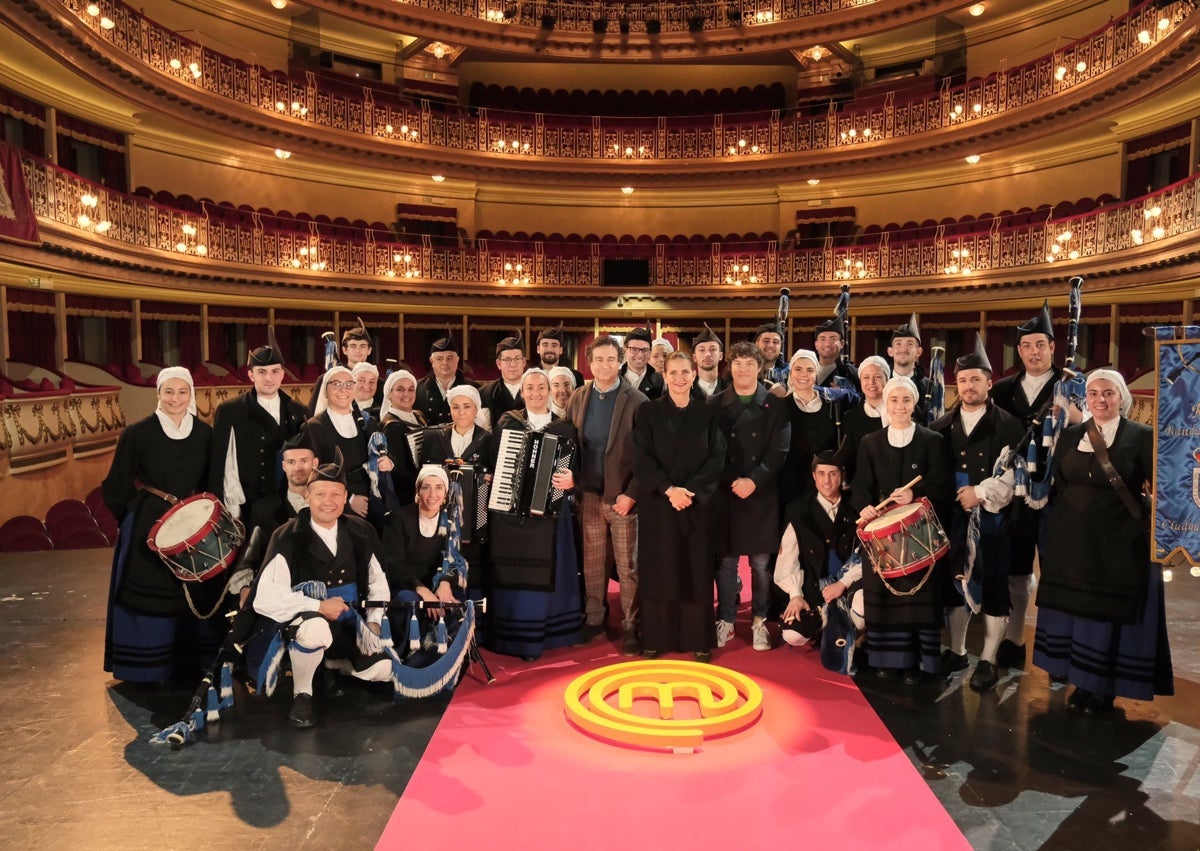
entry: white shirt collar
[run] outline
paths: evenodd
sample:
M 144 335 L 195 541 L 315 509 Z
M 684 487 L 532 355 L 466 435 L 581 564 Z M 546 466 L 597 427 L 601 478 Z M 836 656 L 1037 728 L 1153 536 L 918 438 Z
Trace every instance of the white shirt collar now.
M 174 440 L 183 440 L 190 436 L 194 421 L 194 416 L 189 413 L 185 413 L 178 427 L 162 410 L 156 410 L 155 412 L 165 434 L 170 438 Z
M 887 429 L 888 443 L 895 448 L 903 448 L 911 443 L 915 434 L 916 427 L 916 423 L 911 423 L 905 428 L 898 427 L 894 425 L 889 425 Z
M 1032 402 L 1038 395 L 1046 385 L 1054 376 L 1053 370 L 1048 370 L 1040 376 L 1034 377 L 1025 374 L 1022 378 L 1020 384 L 1028 402 Z
M 426 517 L 418 511 L 419 530 L 422 536 L 427 538 L 432 537 L 437 533 L 438 525 L 440 514 L 430 517 Z
M 820 394 L 815 395 L 812 400 L 807 402 L 800 400 L 798 396 L 793 393 L 792 397 L 797 407 L 802 411 L 809 413 L 815 413 L 820 411 L 822 406 L 823 401 Z
M 344 414 L 336 413 L 330 409 L 326 409 L 329 419 L 335 430 L 340 436 L 347 439 L 356 437 L 358 434 L 357 426 L 354 419 L 353 412 Z
M 526 410 L 526 416 L 529 426 L 532 431 L 543 431 L 552 422 L 553 414 L 549 411 L 543 414 L 535 414 Z
M 969 436 L 973 431 L 980 420 L 987 410 L 986 405 L 973 412 L 968 412 L 960 408 L 960 415 L 965 433 Z
M 280 422 L 281 401 L 278 393 L 272 397 L 266 397 L 256 394 L 256 400 L 259 406 L 273 417 L 276 423 Z
M 818 492 L 817 497 L 818 502 L 832 521 L 836 518 L 837 509 L 840 502 L 840 497 L 838 502 L 831 502 Z
M 338 523 L 334 523 L 333 528 L 327 529 L 315 523 L 310 516 L 310 524 L 313 530 L 327 547 L 332 555 L 336 557 L 337 551 Z

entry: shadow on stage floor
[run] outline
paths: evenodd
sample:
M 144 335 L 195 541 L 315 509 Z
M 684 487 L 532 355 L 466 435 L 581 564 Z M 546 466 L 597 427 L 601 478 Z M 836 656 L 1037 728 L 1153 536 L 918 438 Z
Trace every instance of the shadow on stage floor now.
M 157 691 L 115 683 L 102 670 L 103 620 L 111 551 L 87 551 L 0 555 L 0 648 L 0 843 L 5 847 L 158 848 L 371 848 L 378 839 L 442 715 L 445 698 L 394 704 L 387 695 L 356 686 L 342 703 L 318 702 L 318 727 L 299 731 L 286 726 L 287 698 L 249 699 L 239 691 L 234 715 L 182 751 L 149 745 L 150 735 L 181 717 L 195 684 Z M 991 849 L 1190 849 L 1200 848 L 1200 584 L 1183 576 L 1166 589 L 1176 670 L 1176 697 L 1143 703 L 1118 700 L 1118 713 L 1096 717 L 1079 716 L 1066 709 L 1067 687 L 1052 686 L 1036 668 L 1009 675 L 991 692 L 980 696 L 966 687 L 966 674 L 912 688 L 864 675 L 857 684 L 973 847 Z M 786 666 L 799 649 L 778 648 L 768 657 L 771 665 Z M 748 623 L 742 618 L 735 642 L 748 640 Z M 509 660 L 494 667 L 517 672 L 523 663 Z M 493 849 L 505 847 L 502 834 L 486 842 Z M 519 702 L 519 677 L 507 687 Z M 510 838 L 534 848 L 527 834 Z

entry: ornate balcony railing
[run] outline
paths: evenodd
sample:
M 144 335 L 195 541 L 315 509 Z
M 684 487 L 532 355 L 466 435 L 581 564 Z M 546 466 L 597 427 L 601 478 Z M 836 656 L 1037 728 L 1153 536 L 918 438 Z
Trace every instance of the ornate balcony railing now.
M 347 238 L 346 229 L 310 223 L 304 232 L 281 231 L 219 221 L 162 206 L 143 197 L 114 192 L 40 160 L 26 156 L 21 163 L 37 217 L 83 234 L 88 229 L 94 245 L 111 245 L 113 251 L 150 249 L 166 258 L 183 258 L 193 269 L 243 275 L 245 268 L 318 287 L 344 286 L 346 278 L 491 285 L 518 277 L 522 283 L 502 285 L 523 291 L 540 287 L 594 287 L 600 285 L 601 249 L 596 243 L 502 242 L 480 239 L 475 247 L 437 247 L 427 238 L 419 243 L 378 240 L 371 230 Z M 767 248 L 718 243 L 695 245 L 658 244 L 645 247 L 653 286 L 710 287 L 730 290 L 749 280 L 756 284 L 810 284 L 832 282 L 849 275 L 887 285 L 946 277 L 954 258 L 969 257 L 972 274 L 984 274 L 1084 261 L 1185 235 L 1200 236 L 1200 173 L 1153 194 L 1070 218 L 1006 228 L 998 218 L 989 232 L 892 242 L 884 233 L 875 244 L 815 249 L 789 249 L 770 241 Z M 86 208 L 90 228 L 80 225 L 81 197 L 96 201 Z M 732 284 L 725 281 L 733 265 L 744 272 Z M 110 223 L 98 234 L 94 222 Z M 145 264 L 144 250 L 136 261 Z
M 0 398 L 0 472 L 27 472 L 110 450 L 115 444 L 125 424 L 120 402 L 120 390 L 114 386 L 11 394 Z
M 1150 0 L 1089 35 L 1030 62 L 908 101 L 889 98 L 878 107 L 839 111 L 834 104 L 824 115 L 802 115 L 788 112 L 659 118 L 573 117 L 503 111 L 435 107 L 429 102 L 384 102 L 370 87 L 353 94 L 322 88 L 314 74 L 300 79 L 222 54 L 160 26 L 120 0 L 63 0 L 65 7 L 102 38 L 148 68 L 208 94 L 287 122 L 303 135 L 306 127 L 338 130 L 392 143 L 405 152 L 453 150 L 491 154 L 489 169 L 504 159 L 677 162 L 730 160 L 749 155 L 768 161 L 771 156 L 886 144 L 888 140 L 912 139 L 990 119 L 1052 98 L 1114 72 L 1157 45 L 1194 12 L 1194 2 Z M 851 0 L 827 0 L 855 5 Z

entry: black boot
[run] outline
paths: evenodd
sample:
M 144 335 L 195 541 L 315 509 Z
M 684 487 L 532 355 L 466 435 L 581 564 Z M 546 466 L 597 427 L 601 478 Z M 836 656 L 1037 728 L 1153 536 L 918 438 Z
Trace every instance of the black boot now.
M 288 718 L 292 725 L 299 728 L 309 728 L 315 725 L 315 716 L 313 706 L 313 699 L 311 694 L 302 693 L 295 696 Z
M 989 690 L 997 684 L 999 679 L 999 675 L 996 666 L 989 662 L 981 659 L 977 664 L 968 683 L 973 690 L 981 692 Z

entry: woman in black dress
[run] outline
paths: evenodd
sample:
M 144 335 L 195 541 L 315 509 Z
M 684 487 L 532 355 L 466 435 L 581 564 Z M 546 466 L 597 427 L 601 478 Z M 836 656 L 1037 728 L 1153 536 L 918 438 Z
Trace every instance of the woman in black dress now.
M 180 500 L 202 491 L 208 475 L 212 428 L 197 417 L 191 372 L 179 366 L 162 369 L 157 378 L 157 407 L 153 414 L 125 428 L 118 442 L 110 470 L 101 485 L 104 502 L 115 517 L 122 518 L 110 587 L 106 635 L 104 668 L 120 681 L 153 682 L 170 679 L 182 650 L 191 645 L 193 663 L 215 654 L 224 628 L 223 619 L 200 620 L 189 607 L 182 583 L 146 544 L 151 528 L 172 506 L 168 497 Z M 195 608 L 204 614 L 215 605 L 227 579 L 224 575 L 189 588 Z
M 788 386 L 789 392 L 785 405 L 791 426 L 790 444 L 786 462 L 778 480 L 781 509 L 785 508 L 794 500 L 815 490 L 810 468 L 811 457 L 820 452 L 831 451 L 838 449 L 837 414 L 834 404 L 824 399 L 817 389 L 818 357 L 813 351 L 801 349 L 795 352 L 789 364 Z
M 1122 375 L 1112 370 L 1100 369 L 1088 374 L 1086 395 L 1091 421 L 1064 429 L 1056 446 L 1052 464 L 1053 491 L 1044 538 L 1045 553 L 1037 596 L 1038 611 L 1034 663 L 1054 677 L 1067 679 L 1075 688 L 1067 703 L 1072 708 L 1092 713 L 1112 710 L 1115 695 L 1143 701 L 1174 693 L 1172 666 L 1165 614 L 1162 570 L 1149 560 L 1148 513 L 1141 494 L 1152 482 L 1154 464 L 1153 429 L 1126 418 L 1133 401 Z M 1137 517 L 1113 486 L 1099 459 L 1104 449 L 1139 512 Z
M 394 466 L 391 475 L 398 502 L 402 506 L 412 502 L 415 495 L 416 462 L 419 454 L 412 451 L 408 435 L 421 432 L 427 425 L 423 414 L 414 408 L 416 396 L 416 380 L 414 375 L 406 370 L 397 370 L 385 381 L 382 404 L 379 411 L 381 427 L 387 439 L 388 452 Z
M 717 416 L 717 409 L 691 395 L 694 374 L 689 356 L 676 351 L 665 359 L 665 379 L 668 393 L 640 407 L 633 426 L 634 464 L 642 487 L 637 497 L 639 519 L 638 560 L 643 656 L 653 658 L 664 652 L 692 652 L 698 661 L 709 661 L 716 638 L 714 614 L 715 544 L 709 510 L 725 463 L 726 445 Z
M 558 517 L 489 512 L 491 552 L 491 588 L 489 604 L 490 647 L 498 652 L 534 660 L 546 650 L 578 643 L 583 617 L 578 561 L 570 502 L 564 495 Z M 572 423 L 550 412 L 550 378 L 540 367 L 527 370 L 521 378 L 521 397 L 526 407 L 502 414 L 495 432 L 492 449 L 492 466 L 495 470 L 504 433 L 514 431 L 558 436 L 570 442 L 571 458 L 568 469 L 554 473 L 551 482 L 554 489 L 568 493 L 574 489 L 574 471 L 578 469 L 577 435 Z
M 863 396 L 842 415 L 843 435 L 845 439 L 846 481 L 851 482 L 855 473 L 858 448 L 867 435 L 887 427 L 888 421 L 883 393 L 885 385 L 891 377 L 891 370 L 887 361 L 879 356 L 873 355 L 864 359 L 858 366 L 858 375 Z

